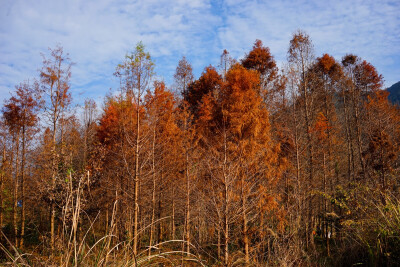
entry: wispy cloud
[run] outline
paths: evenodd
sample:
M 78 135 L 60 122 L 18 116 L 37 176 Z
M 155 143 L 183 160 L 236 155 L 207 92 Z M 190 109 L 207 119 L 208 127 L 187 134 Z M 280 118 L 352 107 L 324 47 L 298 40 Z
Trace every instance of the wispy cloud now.
M 317 56 L 328 53 L 339 59 L 347 53 L 354 53 L 374 64 L 385 77 L 388 86 L 400 79 L 400 65 L 399 61 L 400 51 L 400 2 L 396 1 L 274 1 L 242 1 L 230 0 L 226 2 L 225 17 L 226 25 L 220 30 L 219 35 L 224 46 L 235 52 L 235 56 L 240 56 L 251 47 L 250 41 L 256 38 L 263 40 L 265 44 L 269 46 L 278 61 L 282 62 L 286 60 L 286 53 L 291 35 L 296 29 L 303 29 L 310 35 L 315 46 Z
M 0 101 L 8 96 L 8 92 L 13 90 L 14 85 L 28 78 L 37 76 L 37 71 L 41 65 L 40 53 L 60 42 L 76 64 L 73 68 L 72 82 L 74 98 L 89 96 L 100 99 L 110 87 L 117 88 L 117 82 L 112 75 L 116 66 L 123 58 L 126 52 L 133 50 L 136 43 L 141 39 L 155 60 L 157 74 L 170 84 L 178 61 L 184 54 L 191 61 L 197 77 L 207 64 L 217 64 L 222 50 L 226 48 L 236 57 L 242 57 L 251 47 L 256 38 L 263 40 L 279 62 L 285 61 L 288 44 L 292 33 L 300 27 L 309 33 L 315 44 L 317 55 L 327 52 L 338 58 L 349 52 L 355 53 L 374 64 L 385 77 L 389 86 L 400 79 L 400 21 L 399 13 L 400 5 L 397 1 L 248 1 L 234 0 L 219 1 L 203 0 L 180 0 L 174 1 L 158 0 L 127 1 L 129 0 L 63 1 L 37 0 L 38 1 L 4 0 L 0 12 L 0 85 Z

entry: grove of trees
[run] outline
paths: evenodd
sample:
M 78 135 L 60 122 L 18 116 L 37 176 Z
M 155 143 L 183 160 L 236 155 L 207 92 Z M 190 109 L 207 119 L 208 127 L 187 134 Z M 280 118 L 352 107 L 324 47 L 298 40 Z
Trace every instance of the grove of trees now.
M 198 79 L 194 78 L 192 67 L 185 57 L 180 60 L 170 89 L 163 81 L 155 80 L 154 61 L 141 42 L 116 67 L 114 75 L 121 86 L 111 95 L 106 95 L 100 108 L 93 99 L 87 99 L 81 107 L 74 109 L 71 94 L 71 60 L 61 46 L 48 50 L 37 78 L 20 83 L 2 106 L 0 124 L 0 227 L 0 264 L 43 266 L 132 266 L 161 264 L 159 266 L 346 266 L 358 265 L 391 266 L 400 263 L 400 109 L 388 101 L 388 94 L 383 87 L 384 80 L 372 64 L 351 53 L 338 60 L 327 54 L 316 56 L 311 38 L 304 31 L 296 31 L 288 44 L 287 61 L 280 70 L 269 48 L 257 39 L 252 49 L 241 60 L 233 59 L 225 49 L 219 66 L 207 66 Z

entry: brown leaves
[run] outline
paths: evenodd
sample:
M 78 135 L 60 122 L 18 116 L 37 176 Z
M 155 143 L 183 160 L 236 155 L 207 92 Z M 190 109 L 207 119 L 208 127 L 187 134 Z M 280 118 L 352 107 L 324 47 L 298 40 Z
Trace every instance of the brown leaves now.
M 113 135 L 115 135 L 117 131 L 118 119 L 118 114 L 116 106 L 111 102 L 110 102 L 105 109 L 103 115 L 100 119 L 100 121 L 99 125 L 97 129 L 97 135 L 100 141 L 100 142 L 105 143 L 109 142 Z
M 56 116 L 65 108 L 71 103 L 71 95 L 69 91 L 70 87 L 69 81 L 71 76 L 71 67 L 73 64 L 70 59 L 68 53 L 65 55 L 62 46 L 58 46 L 53 49 L 49 49 L 51 55 L 47 59 L 43 54 L 43 66 L 40 73 L 41 80 L 41 84 L 42 88 L 48 97 L 47 109 L 54 113 L 55 112 Z
M 373 65 L 369 63 L 364 60 L 359 64 L 355 67 L 355 74 L 356 80 L 358 85 L 365 90 L 369 90 L 374 91 L 381 89 L 383 85 L 383 76 L 379 74 Z
M 327 54 L 324 54 L 322 57 L 317 59 L 318 64 L 323 71 L 325 73 L 329 73 L 336 63 L 335 59 L 331 56 Z
M 328 120 L 322 112 L 319 112 L 314 126 L 314 130 L 312 131 L 316 132 L 318 140 L 321 142 L 327 139 L 328 135 L 328 131 L 331 127 L 328 121 Z
M 185 95 L 189 84 L 193 82 L 194 77 L 192 71 L 192 67 L 185 57 L 183 57 L 179 62 L 174 75 L 175 82 L 178 90 L 182 95 Z
M 184 96 L 184 98 L 187 102 L 192 113 L 196 119 L 198 116 L 198 109 L 201 103 L 203 96 L 204 96 L 210 93 L 213 94 L 217 94 L 219 91 L 223 83 L 222 78 L 214 67 L 210 66 L 205 68 L 200 78 L 188 86 L 188 90 Z
M 297 65 L 298 61 L 301 65 L 307 65 L 309 59 L 313 57 L 313 45 L 311 39 L 308 34 L 300 30 L 298 30 L 298 31 L 294 33 L 292 39 L 291 39 L 289 48 L 288 53 L 288 57 L 289 63 L 296 63 Z
M 262 109 L 262 101 L 259 95 L 257 95 L 257 88 L 259 84 L 259 79 L 257 73 L 254 71 L 249 71 L 239 65 L 235 65 L 228 73 L 226 79 L 226 84 L 221 93 L 221 100 L 220 100 L 222 108 L 226 111 L 228 124 L 236 135 L 239 140 L 257 136 L 261 129 L 259 126 L 260 124 L 268 121 L 266 110 Z
M 251 51 L 245 57 L 241 62 L 245 68 L 255 70 L 259 72 L 262 76 L 266 75 L 268 81 L 272 81 L 276 77 L 277 73 L 277 68 L 276 63 L 273 56 L 272 56 L 268 47 L 264 47 L 261 40 L 256 40 Z
M 37 84 L 36 83 L 32 86 L 27 82 L 25 82 L 16 87 L 16 96 L 12 96 L 6 103 L 3 108 L 3 115 L 7 124 L 13 132 L 14 130 L 18 131 L 23 127 L 29 128 L 33 126 L 37 123 L 38 119 L 37 113 L 40 107 L 41 103 L 41 97 L 39 93 Z

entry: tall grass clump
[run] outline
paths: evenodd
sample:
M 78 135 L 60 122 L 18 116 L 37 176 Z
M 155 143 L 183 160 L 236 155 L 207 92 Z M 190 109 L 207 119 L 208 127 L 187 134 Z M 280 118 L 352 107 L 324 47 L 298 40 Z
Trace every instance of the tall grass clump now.
M 88 240 L 94 236 L 94 225 L 99 216 L 99 213 L 90 223 L 90 225 L 84 233 L 79 232 L 83 230 L 80 228 L 83 216 L 87 216 L 82 208 L 84 199 L 84 186 L 86 179 L 85 175 L 80 175 L 76 180 L 70 172 L 67 180 L 68 184 L 67 192 L 62 210 L 62 226 L 63 230 L 55 250 L 47 254 L 43 251 L 34 251 L 27 253 L 14 246 L 12 242 L 7 239 L 6 235 L 2 231 L 3 240 L 6 240 L 6 244 L 0 243 L 0 248 L 7 260 L 1 263 L 5 266 L 90 266 L 151 266 L 159 264 L 163 266 L 179 266 L 184 263 L 193 266 L 204 266 L 203 262 L 197 254 L 187 252 L 173 249 L 175 247 L 180 247 L 181 244 L 186 242 L 182 240 L 172 240 L 160 242 L 155 244 L 150 247 L 142 247 L 135 256 L 131 245 L 133 240 L 127 240 L 119 242 L 116 235 L 116 213 L 118 201 L 116 200 L 114 203 L 110 224 L 105 235 L 94 240 Z M 137 234 L 138 236 L 142 235 L 152 225 L 148 225 L 142 229 Z M 188 244 L 193 247 L 193 251 L 197 251 L 193 245 Z M 153 223 L 159 223 L 163 218 Z

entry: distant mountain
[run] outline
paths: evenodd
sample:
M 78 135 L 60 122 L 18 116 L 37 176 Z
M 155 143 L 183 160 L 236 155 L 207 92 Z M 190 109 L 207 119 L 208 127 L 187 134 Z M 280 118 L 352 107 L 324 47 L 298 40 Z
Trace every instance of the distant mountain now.
M 386 89 L 390 94 L 389 95 L 389 100 L 393 103 L 400 104 L 400 81 L 394 84 L 390 87 Z

